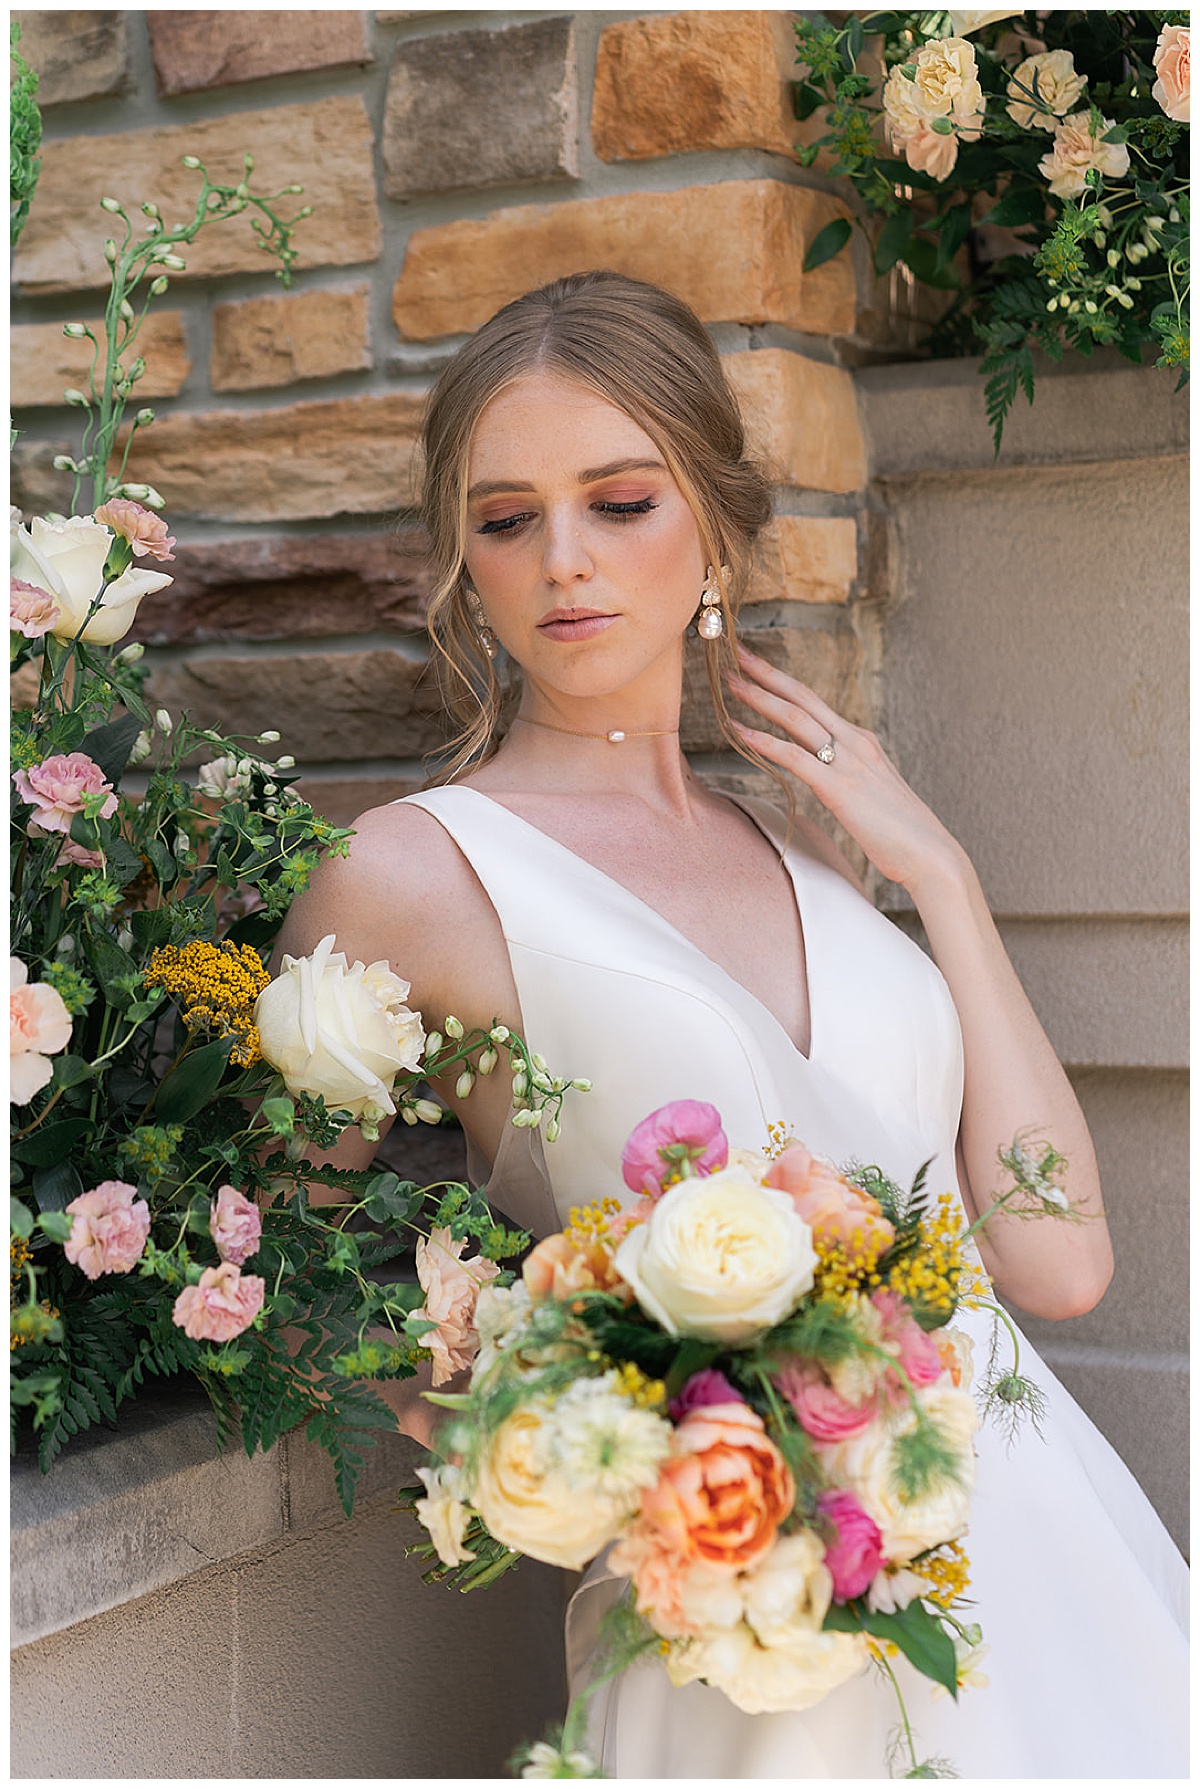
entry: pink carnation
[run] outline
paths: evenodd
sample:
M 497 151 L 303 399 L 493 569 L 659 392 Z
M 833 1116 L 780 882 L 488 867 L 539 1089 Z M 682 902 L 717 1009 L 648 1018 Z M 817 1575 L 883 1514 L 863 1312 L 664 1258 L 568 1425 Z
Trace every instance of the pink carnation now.
M 106 1273 L 128 1273 L 143 1254 L 150 1227 L 150 1214 L 146 1200 L 136 1198 L 137 1187 L 111 1179 L 79 1196 L 66 1206 L 66 1211 L 73 1219 L 71 1232 L 63 1247 L 67 1259 L 79 1267 L 91 1281 Z
M 672 1421 L 678 1422 L 691 1411 L 713 1405 L 745 1403 L 739 1394 L 720 1370 L 709 1368 L 692 1375 L 685 1383 L 677 1397 L 670 1402 L 669 1412 Z
M 662 1191 L 664 1178 L 678 1176 L 678 1164 L 663 1151 L 682 1144 L 697 1174 L 707 1175 L 724 1168 L 728 1160 L 728 1143 L 716 1108 L 707 1103 L 690 1100 L 678 1100 L 659 1108 L 640 1123 L 630 1135 L 622 1153 L 622 1170 L 626 1185 L 635 1193 L 656 1196 Z
M 74 866 L 90 869 L 103 868 L 104 858 L 100 851 L 90 849 L 67 837 L 63 842 L 53 867 L 57 869 Z
M 191 1339 L 224 1342 L 244 1332 L 251 1324 L 263 1305 L 266 1281 L 258 1276 L 242 1275 L 239 1267 L 230 1261 L 222 1261 L 218 1266 L 205 1269 L 198 1284 L 187 1286 L 176 1298 L 172 1319 Z
M 230 1262 L 239 1267 L 258 1250 L 261 1237 L 262 1221 L 258 1206 L 230 1184 L 221 1186 L 211 1206 L 210 1233 L 222 1261 Z
M 463 1239 L 453 1239 L 448 1227 L 434 1227 L 429 1237 L 417 1241 L 416 1268 L 419 1281 L 426 1294 L 425 1306 L 413 1314 L 437 1324 L 437 1328 L 422 1336 L 422 1346 L 429 1350 L 433 1361 L 432 1384 L 437 1388 L 474 1360 L 480 1343 L 473 1319 L 480 1288 L 497 1277 L 499 1266 L 480 1257 L 460 1259 L 467 1242 Z
M 835 1527 L 835 1539 L 826 1549 L 824 1562 L 833 1577 L 833 1601 L 843 1603 L 860 1595 L 865 1591 L 883 1563 L 882 1534 L 875 1522 L 850 1492 L 836 1489 L 823 1492 L 818 1499 L 818 1512 Z
M 169 535 L 166 523 L 156 514 L 130 499 L 113 498 L 96 510 L 94 519 L 128 541 L 135 555 L 139 557 L 149 555 L 160 561 L 172 560 L 175 538 Z
M 814 1440 L 825 1443 L 835 1443 L 862 1434 L 878 1414 L 878 1401 L 872 1397 L 859 1404 L 852 1404 L 840 1396 L 818 1366 L 812 1363 L 798 1361 L 775 1374 L 775 1383 L 791 1405 L 801 1425 Z
M 38 638 L 47 633 L 59 618 L 60 612 L 58 605 L 47 592 L 21 579 L 10 577 L 10 630 L 20 632 L 28 638 Z
M 50 756 L 39 764 L 13 772 L 12 780 L 21 798 L 35 809 L 29 824 L 30 832 L 39 835 L 55 833 L 69 834 L 72 819 L 84 811 L 84 795 L 104 794 L 106 798 L 99 810 L 100 817 L 107 818 L 117 810 L 118 799 L 100 768 L 88 755 L 78 751 Z

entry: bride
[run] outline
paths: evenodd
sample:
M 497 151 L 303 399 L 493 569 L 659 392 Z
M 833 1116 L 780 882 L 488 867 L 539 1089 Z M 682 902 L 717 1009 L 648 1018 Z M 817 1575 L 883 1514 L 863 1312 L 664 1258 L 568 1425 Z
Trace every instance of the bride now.
M 433 391 L 426 424 L 426 513 L 438 575 L 428 619 L 450 707 L 463 729 L 443 785 L 360 816 L 348 858 L 325 860 L 289 915 L 279 948 L 304 955 L 329 931 L 350 959 L 389 960 L 426 1016 L 514 1027 L 563 1075 L 590 1077 L 594 1090 L 568 1104 L 557 1141 L 509 1124 L 509 1089 L 492 1075 L 463 1098 L 448 1090 L 493 1203 L 535 1233 L 560 1227 L 570 1206 L 620 1190 L 620 1146 L 639 1119 L 674 1097 L 712 1101 L 738 1144 L 760 1148 L 775 1121 L 833 1160 L 875 1160 L 902 1185 L 929 1156 L 934 1190 L 956 1190 L 972 1216 L 1000 1189 L 997 1150 L 1031 1130 L 1065 1155 L 1079 1224 L 993 1219 L 980 1241 L 984 1262 L 1004 1300 L 1044 1319 L 1085 1313 L 1102 1297 L 1113 1267 L 1092 1145 L 1078 1103 L 1005 954 L 967 855 L 901 778 L 872 734 L 843 720 L 807 686 L 736 646 L 736 618 L 756 535 L 770 513 L 769 485 L 745 455 L 742 424 L 708 335 L 674 296 L 621 276 L 594 272 L 559 281 L 504 308 L 457 353 Z M 933 1700 L 927 1679 L 903 1675 L 910 1716 L 925 1748 L 971 1776 L 1173 1776 L 1187 1773 L 1183 1564 L 1127 1469 L 1026 1343 L 1021 1357 L 1046 1396 L 1045 1439 L 982 1430 L 968 1549 L 991 1686 Z M 608 1771 L 621 1776 L 847 1777 L 883 1775 L 895 1701 L 871 1672 L 803 1714 L 747 1716 L 703 1683 L 676 1690 L 654 1662 L 633 1668 L 596 1702 L 592 1740 Z M 788 812 L 714 793 L 693 772 L 678 743 L 685 634 L 698 621 L 722 733 L 745 758 L 776 773 Z M 933 963 L 865 900 L 853 871 L 823 831 L 795 814 L 786 775 L 807 786 L 881 874 L 906 888 L 927 932 Z M 569 1626 L 570 1663 L 582 1672 L 600 1612 L 616 1588 L 597 1567 L 576 1597 Z M 410 1385 L 386 1387 L 404 1429 L 428 1442 L 433 1414 Z M 359 1167 L 374 1153 L 352 1131 L 328 1160 Z M 726 693 L 776 730 L 748 727 L 728 715 Z M 976 1370 L 986 1358 L 986 1325 L 976 1325 Z M 514 673 L 507 702 L 496 669 Z

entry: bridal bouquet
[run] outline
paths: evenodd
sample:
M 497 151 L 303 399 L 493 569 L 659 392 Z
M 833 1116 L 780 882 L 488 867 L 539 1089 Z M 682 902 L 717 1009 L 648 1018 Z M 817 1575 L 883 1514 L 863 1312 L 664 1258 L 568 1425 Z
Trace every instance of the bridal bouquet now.
M 613 1610 L 604 1680 L 647 1649 L 657 1652 L 676 1685 L 702 1678 L 746 1712 L 805 1710 L 873 1661 L 900 1691 L 889 1661 L 897 1651 L 953 1696 L 974 1674 L 982 1632 L 962 1617 L 977 1408 L 970 1391 L 971 1342 L 948 1325 L 962 1300 L 980 1301 L 984 1285 L 949 1195 L 930 1205 L 920 1175 L 905 1194 L 873 1167 L 844 1175 L 794 1140 L 778 1138 L 769 1156 L 730 1147 L 713 1106 L 682 1100 L 651 1114 L 628 1139 L 621 1167 L 635 1202 L 621 1210 L 615 1197 L 574 1213 L 569 1228 L 538 1243 L 514 1286 L 482 1285 L 471 1312 L 475 1352 L 468 1390 L 438 1400 L 454 1412 L 441 1437 L 449 1462 L 421 1473 L 426 1489 L 403 1494 L 462 1589 L 492 1579 L 519 1554 L 579 1570 L 608 1548 L 607 1569 L 630 1580 L 633 1606 Z M 1005 1158 L 1015 1184 L 993 1207 L 1062 1213 L 1061 1157 L 1018 1143 Z M 986 1389 L 1007 1410 L 1033 1397 L 1014 1367 Z

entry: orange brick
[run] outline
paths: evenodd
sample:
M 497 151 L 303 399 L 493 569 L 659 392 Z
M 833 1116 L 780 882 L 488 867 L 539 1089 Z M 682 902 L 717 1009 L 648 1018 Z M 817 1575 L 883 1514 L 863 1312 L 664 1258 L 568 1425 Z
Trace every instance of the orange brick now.
M 801 488 L 846 493 L 860 489 L 866 481 L 866 457 L 852 377 L 844 369 L 778 348 L 739 352 L 726 356 L 723 364 L 742 409 L 751 449 L 766 459 L 779 481 Z
M 10 401 L 14 408 L 44 405 L 61 405 L 64 387 L 86 388 L 94 350 L 91 341 L 64 337 L 60 323 L 18 325 L 11 330 L 10 353 L 11 378 Z M 135 408 L 145 399 L 176 396 L 192 368 L 185 341 L 182 312 L 175 311 L 151 312 L 146 318 L 128 362 L 140 355 L 146 359 L 146 371 L 134 387 L 132 402 Z M 91 317 L 85 320 L 99 341 L 104 340 L 104 320 Z
M 858 573 L 857 526 L 852 517 L 822 517 L 780 516 L 769 523 L 757 542 L 755 566 L 746 600 L 749 604 L 783 600 L 814 604 L 845 604 Z
M 369 333 L 369 287 L 365 283 L 348 290 L 324 289 L 223 303 L 214 307 L 210 382 L 214 391 L 263 389 L 372 367 Z

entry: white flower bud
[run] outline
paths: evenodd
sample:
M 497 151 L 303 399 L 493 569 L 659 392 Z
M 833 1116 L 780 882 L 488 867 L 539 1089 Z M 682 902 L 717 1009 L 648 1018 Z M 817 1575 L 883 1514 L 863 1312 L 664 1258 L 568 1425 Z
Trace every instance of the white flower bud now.
M 177 860 L 181 861 L 186 858 L 190 850 L 190 842 L 185 831 L 181 828 L 176 830 L 172 850 Z
M 66 388 L 63 393 L 63 402 L 72 407 L 89 407 L 89 400 L 82 391 L 75 388 Z
M 1142 288 L 1142 283 L 1140 279 L 1135 277 L 1128 277 L 1126 281 L 1126 287 L 1128 291 L 1140 291 Z
M 443 1046 L 443 1038 L 440 1032 L 432 1031 L 427 1035 L 424 1054 L 426 1060 L 438 1054 Z
M 130 754 L 128 762 L 133 765 L 144 761 L 150 754 L 152 747 L 152 735 L 150 731 L 144 730 L 138 734 Z
M 159 730 L 165 734 L 172 730 L 173 724 L 170 712 L 164 708 L 159 708 L 155 714 L 155 723 Z
M 464 1035 L 462 1023 L 452 1015 L 448 1015 L 445 1021 L 444 1028 L 447 1036 L 458 1042 Z
M 120 202 L 113 198 L 109 197 L 102 197 L 100 204 L 102 208 L 111 213 L 119 213 L 121 210 Z
M 523 1072 L 519 1072 L 513 1076 L 512 1091 L 514 1099 L 521 1099 L 526 1095 L 528 1087 L 527 1078 Z
M 104 252 L 106 260 L 110 265 L 114 265 L 117 259 L 117 245 L 113 239 L 109 239 L 105 241 Z
M 1160 215 L 1152 215 L 1146 219 L 1145 230 L 1148 237 L 1155 234 L 1165 228 L 1165 221 Z
M 174 271 L 181 272 L 186 270 L 186 262 L 180 257 L 172 253 L 164 253 L 159 258 L 161 265 Z
M 470 1093 L 475 1083 L 475 1075 L 469 1070 L 464 1070 L 459 1076 L 456 1082 L 455 1089 L 456 1096 L 461 1099 L 465 1099 Z
M 1124 292 L 1117 293 L 1117 302 L 1125 309 L 1133 308 L 1134 301 Z
M 275 796 L 278 792 L 278 786 L 273 782 L 264 782 L 263 789 L 264 794 L 268 796 Z
M 552 1143 L 557 1140 L 560 1133 L 560 1127 L 559 1122 L 556 1118 L 552 1117 L 547 1120 L 544 1129 L 544 1134 L 547 1141 Z
M 530 1059 L 532 1064 L 535 1069 L 544 1071 L 547 1066 L 544 1057 L 537 1053 L 533 1053 Z
M 261 733 L 257 736 L 259 743 L 269 744 L 279 742 L 281 738 L 280 732 L 274 730 L 268 730 Z
M 160 211 L 157 205 L 151 201 L 143 201 L 140 207 L 141 211 L 147 216 L 153 218 L 158 218 L 160 215 Z
M 485 1076 L 490 1075 L 494 1070 L 498 1061 L 498 1055 L 495 1049 L 489 1047 L 482 1052 L 478 1060 L 478 1074 Z
M 584 1078 L 578 1077 L 573 1079 L 570 1085 L 576 1090 L 583 1092 L 587 1092 L 592 1090 L 593 1082 L 588 1078 Z
M 134 318 L 135 314 L 132 305 L 126 300 L 122 300 L 119 309 L 119 314 L 124 321 L 131 322 Z
M 1119 265 L 1120 257 L 1119 252 L 1114 249 L 1110 249 L 1107 253 L 1106 258 L 1107 264 L 1110 268 L 1114 268 Z
M 1098 308 L 1095 302 L 1089 299 L 1085 301 L 1084 308 L 1087 313 L 1093 315 L 1097 313 Z
M 160 276 L 152 282 L 149 289 L 150 295 L 156 297 L 164 295 L 169 289 L 170 282 L 164 277 Z
M 70 932 L 65 932 L 60 936 L 55 947 L 56 955 L 66 959 L 73 958 L 76 952 L 76 942 L 74 937 Z
M 1057 297 L 1053 297 L 1047 302 L 1046 307 L 1047 311 L 1052 313 L 1057 310 L 1059 301 Z
M 417 1117 L 421 1122 L 432 1125 L 441 1124 L 442 1110 L 435 1102 L 425 1099 L 417 1099 L 413 1104 L 413 1109 Z
M 1121 295 L 1120 288 L 1113 284 L 1107 284 L 1104 289 L 1108 296 L 1119 299 Z
M 418 1122 L 418 1116 L 416 1112 L 406 1105 L 400 1107 L 400 1115 L 403 1122 L 411 1126 L 415 1126 Z
M 267 818 L 274 819 L 278 817 L 278 809 L 275 803 L 271 802 L 266 802 L 264 809 L 264 813 Z
M 489 1035 L 494 1042 L 502 1044 L 508 1040 L 510 1033 L 507 1027 L 502 1025 L 497 1025 L 491 1031 Z
M 550 1076 L 541 1069 L 535 1069 L 532 1078 L 533 1085 L 543 1091 L 553 1091 L 553 1083 Z
M 276 761 L 278 769 L 282 770 L 286 770 L 294 767 L 296 760 L 292 755 L 285 754 Z
M 199 169 L 202 165 L 199 159 L 193 155 L 185 155 L 181 158 L 183 167 L 193 170 Z
M 1107 235 L 1102 231 L 1096 231 L 1093 238 L 1097 247 L 1102 249 L 1106 247 L 1107 243 Z
M 85 339 L 88 332 L 85 324 L 78 322 L 70 322 L 63 326 L 63 336 L 73 339 Z
M 1168 220 L 1172 223 L 1178 223 L 1181 215 L 1177 206 L 1173 204 L 1169 207 L 1168 216 Z
M 140 426 L 146 426 L 154 421 L 155 417 L 154 410 L 147 408 L 143 408 L 137 412 L 135 419 L 136 424 Z
M 543 1110 L 540 1108 L 529 1110 L 526 1114 L 526 1122 L 529 1128 L 538 1128 L 542 1122 L 543 1114 Z
M 140 661 L 145 652 L 145 645 L 140 642 L 133 642 L 116 655 L 114 662 L 123 665 L 133 665 Z
M 126 951 L 130 950 L 134 943 L 134 936 L 131 930 L 127 927 L 122 927 L 119 931 L 117 937 L 117 942 L 120 948 Z
M 533 1121 L 533 1115 L 529 1109 L 523 1108 L 513 1113 L 511 1121 L 514 1128 L 527 1128 Z
M 1096 206 L 1097 215 L 1102 226 L 1106 229 L 1111 229 L 1113 220 L 1112 214 L 1109 208 L 1103 204 Z
M 75 472 L 77 468 L 74 459 L 68 455 L 61 454 L 54 456 L 52 462 L 53 469 L 60 471 Z

